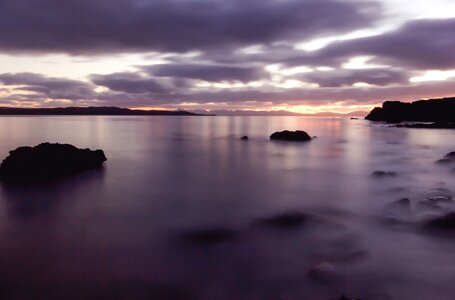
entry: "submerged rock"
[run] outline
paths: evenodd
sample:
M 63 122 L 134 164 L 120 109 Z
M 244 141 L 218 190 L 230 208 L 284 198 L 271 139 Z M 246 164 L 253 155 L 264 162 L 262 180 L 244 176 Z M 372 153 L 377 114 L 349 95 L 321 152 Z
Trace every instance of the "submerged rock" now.
M 397 225 L 404 224 L 412 219 L 413 212 L 411 200 L 408 198 L 403 198 L 393 202 L 385 206 L 384 211 L 385 215 L 383 219 L 385 223 L 393 225 Z
M 408 198 L 403 198 L 394 202 L 393 202 L 386 206 L 386 210 L 390 212 L 409 213 L 411 212 L 411 200 Z
M 447 158 L 443 158 L 436 161 L 437 164 L 446 164 L 451 163 L 454 161 L 451 159 Z
M 292 131 L 284 130 L 286 131 L 277 132 L 273 133 L 270 137 L 271 140 L 288 141 L 296 141 L 298 142 L 311 141 L 312 139 L 309 134 L 304 131 L 296 130 L 298 131 Z
M 237 233 L 235 231 L 228 229 L 219 228 L 215 229 L 206 229 L 193 231 L 185 234 L 182 237 L 184 241 L 199 245 L 216 245 L 228 241 L 235 239 L 237 237 Z
M 432 123 L 414 123 L 400 124 L 392 126 L 392 127 L 405 128 L 412 128 L 431 129 L 455 129 L 455 123 L 453 122 L 434 122 Z
M 350 298 L 347 296 L 343 294 L 340 298 L 336 299 L 339 300 L 360 300 L 362 299 L 356 298 Z
M 442 164 L 446 164 L 450 163 L 455 162 L 455 152 L 451 152 L 447 154 L 442 158 L 436 161 L 437 163 Z
M 244 136 L 240 139 L 245 141 L 249 140 L 249 137 L 248 136 Z
M 339 280 L 341 276 L 338 270 L 331 264 L 327 262 L 324 262 L 314 267 L 309 271 L 308 275 L 311 279 L 322 282 L 333 282 Z
M 441 211 L 442 209 L 437 203 L 427 200 L 422 200 L 418 202 L 417 201 L 416 209 L 417 207 L 417 211 L 422 212 L 437 211 Z
M 305 222 L 307 222 L 309 218 L 306 214 L 298 212 L 290 212 L 286 213 L 274 216 L 260 220 L 261 224 L 273 227 L 280 228 L 293 228 L 302 226 Z
M 435 204 L 445 203 L 448 204 L 453 202 L 452 198 L 453 197 L 444 195 L 442 196 L 428 197 L 428 199 L 427 200 L 432 203 Z
M 391 171 L 386 171 L 376 170 L 370 175 L 373 177 L 393 177 L 398 175 L 397 172 Z
M 101 150 L 79 149 L 74 146 L 67 144 L 59 144 L 43 143 L 34 147 L 20 147 L 10 152 L 9 156 L 4 160 L 0 166 L 0 179 L 6 181 L 38 181 L 56 179 L 74 174 L 91 169 L 100 168 L 107 159 L 103 151 Z
M 451 212 L 444 215 L 430 220 L 426 222 L 426 225 L 431 228 L 447 230 L 455 230 L 455 212 Z

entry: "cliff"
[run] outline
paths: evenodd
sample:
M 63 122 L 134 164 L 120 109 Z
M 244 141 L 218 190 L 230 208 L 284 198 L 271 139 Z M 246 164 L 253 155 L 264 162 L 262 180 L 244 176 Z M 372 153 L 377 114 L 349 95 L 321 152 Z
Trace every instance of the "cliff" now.
M 405 121 L 422 122 L 433 122 L 448 123 L 455 122 L 455 97 L 448 98 L 425 100 L 421 100 L 411 103 L 407 103 L 396 101 L 387 101 L 383 103 L 382 108 L 378 107 L 374 108 L 366 117 L 365 119 L 373 121 L 382 121 L 396 123 Z

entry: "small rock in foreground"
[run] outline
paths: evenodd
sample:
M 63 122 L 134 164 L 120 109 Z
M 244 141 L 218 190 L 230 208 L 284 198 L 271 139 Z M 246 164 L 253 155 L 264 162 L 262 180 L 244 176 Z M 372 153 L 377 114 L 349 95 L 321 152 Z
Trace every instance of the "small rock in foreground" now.
M 296 141 L 298 142 L 311 141 L 312 139 L 309 134 L 304 131 L 296 130 L 298 131 L 292 131 L 284 130 L 286 131 L 277 132 L 273 133 L 270 137 L 271 140 L 288 141 Z
M 91 169 L 100 168 L 107 159 L 103 151 L 101 150 L 79 149 L 74 146 L 67 144 L 59 144 L 43 143 L 34 147 L 20 147 L 10 152 L 9 156 L 4 160 L 0 166 L 0 180 L 16 182 L 19 181 L 39 181 L 56 179 L 74 174 Z
M 245 141 L 249 140 L 249 137 L 248 136 L 244 136 L 240 139 Z

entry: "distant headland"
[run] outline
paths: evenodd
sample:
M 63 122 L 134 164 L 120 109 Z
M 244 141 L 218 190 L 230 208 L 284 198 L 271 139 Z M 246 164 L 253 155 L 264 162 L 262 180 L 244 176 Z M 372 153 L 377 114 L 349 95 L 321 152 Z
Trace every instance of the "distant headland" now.
M 387 101 L 383 103 L 382 107 L 376 107 L 367 115 L 365 119 L 373 121 L 381 121 L 393 123 L 408 122 L 433 122 L 431 129 L 432 128 L 453 128 L 453 124 L 455 123 L 455 97 L 447 98 L 425 100 L 421 100 L 410 103 L 406 103 L 397 101 Z M 418 128 L 423 128 L 422 126 Z
M 126 116 L 130 115 L 137 116 L 203 116 L 203 114 L 199 114 L 186 111 L 178 110 L 173 111 L 169 110 L 137 110 L 125 108 L 113 107 L 70 107 L 48 108 L 20 108 L 0 107 L 0 115 L 96 115 L 100 116 L 105 115 L 122 115 Z

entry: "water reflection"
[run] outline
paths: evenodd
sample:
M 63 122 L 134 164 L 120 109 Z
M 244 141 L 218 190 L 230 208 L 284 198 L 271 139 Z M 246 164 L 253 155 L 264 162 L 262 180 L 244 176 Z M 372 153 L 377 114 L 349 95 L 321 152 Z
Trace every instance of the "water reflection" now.
M 3 183 L 1 186 L 1 191 L 4 200 L 3 204 L 7 204 L 5 208 L 10 218 L 25 218 L 34 217 L 41 214 L 50 214 L 58 209 L 62 202 L 67 201 L 78 195 L 78 193 L 84 193 L 92 187 L 98 189 L 102 187 L 105 168 L 100 169 L 88 171 L 73 177 L 64 179 L 57 181 L 45 182 L 37 184 L 19 184 Z
M 0 203 L 0 290 L 6 298 L 30 298 L 37 295 L 52 298 L 187 299 L 335 299 L 344 293 L 367 300 L 382 299 L 452 299 L 455 291 L 450 279 L 455 275 L 454 257 L 455 243 L 444 234 L 435 235 L 419 230 L 419 224 L 391 225 L 384 222 L 384 208 L 398 199 L 409 197 L 413 205 L 442 189 L 455 191 L 450 165 L 439 165 L 434 162 L 455 149 L 453 131 L 389 128 L 364 121 L 338 118 L 263 117 L 0 117 L 0 156 L 5 157 L 10 150 L 23 145 L 35 145 L 45 141 L 70 143 L 79 147 L 102 148 L 108 158 L 104 172 L 85 174 L 52 185 L 27 188 L 1 186 Z M 257 226 L 257 221 L 291 211 L 311 216 L 311 221 L 291 230 L 275 230 L 267 226 Z M 317 137 L 311 143 L 298 144 L 276 143 L 269 140 L 271 132 L 285 130 L 304 130 Z M 396 172 L 398 176 L 379 178 L 369 176 L 375 170 Z M 191 243 L 182 243 L 181 236 L 190 237 Z M 238 140 L 244 134 L 251 138 L 246 142 Z M 193 243 L 208 240 L 215 243 Z

